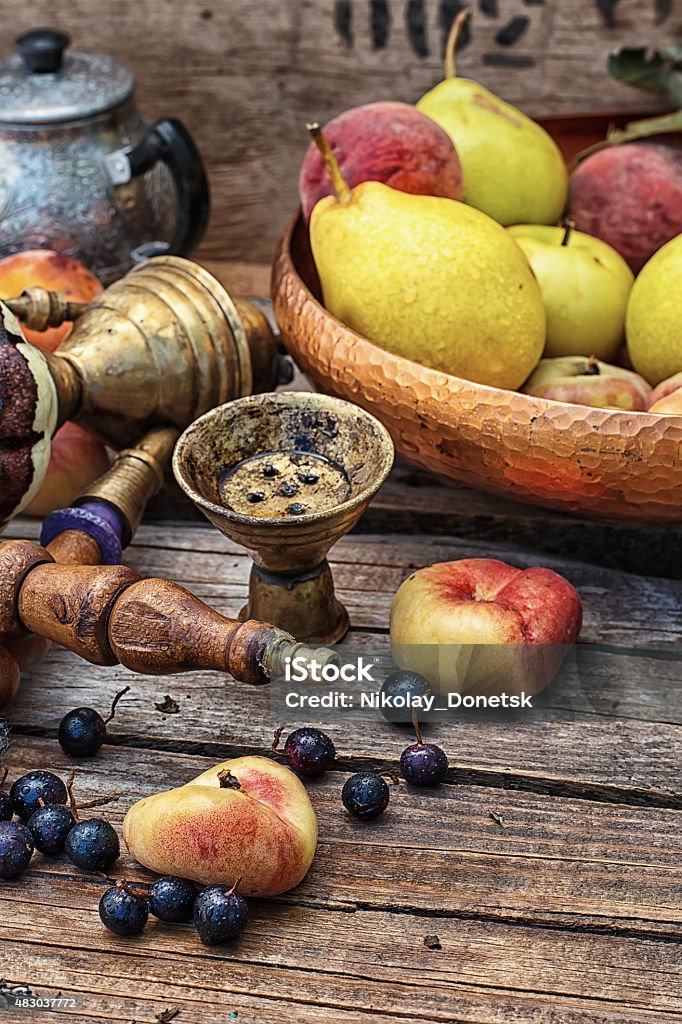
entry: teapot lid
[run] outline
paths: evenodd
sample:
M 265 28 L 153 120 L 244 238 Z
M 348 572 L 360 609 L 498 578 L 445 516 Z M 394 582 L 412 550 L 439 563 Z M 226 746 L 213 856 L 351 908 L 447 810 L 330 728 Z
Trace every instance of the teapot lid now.
M 39 28 L 23 34 L 14 42 L 19 54 L 0 62 L 0 121 L 25 124 L 61 122 L 84 118 L 109 110 L 124 101 L 134 90 L 134 78 L 130 71 L 108 55 L 65 51 L 71 40 L 65 33 L 46 28 Z

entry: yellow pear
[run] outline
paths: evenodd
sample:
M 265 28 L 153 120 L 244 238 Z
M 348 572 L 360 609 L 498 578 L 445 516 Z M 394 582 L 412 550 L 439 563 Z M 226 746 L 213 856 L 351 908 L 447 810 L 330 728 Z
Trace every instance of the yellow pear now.
M 432 368 L 482 384 L 512 389 L 520 386 L 540 359 L 545 341 L 545 314 L 541 293 L 524 254 L 507 232 L 489 217 L 457 201 L 445 198 L 408 194 L 369 180 L 350 190 L 318 125 L 310 128 L 323 156 L 337 195 L 322 198 L 313 209 L 310 225 L 311 245 L 327 309 L 341 321 L 384 349 Z
M 682 275 L 682 233 L 657 251 L 640 271 L 631 290 L 626 315 L 626 334 L 628 351 L 634 368 L 654 386 L 682 370 L 682 303 L 680 298 Z
M 567 199 L 568 177 L 565 161 L 557 145 L 543 128 L 516 108 L 504 102 L 479 83 L 456 76 L 455 52 L 458 39 L 470 11 L 463 9 L 454 21 L 446 49 L 445 79 L 417 102 L 417 108 L 438 123 L 450 136 L 457 149 L 464 175 L 464 201 L 484 212 L 503 225 L 522 223 L 554 224 L 562 214 Z

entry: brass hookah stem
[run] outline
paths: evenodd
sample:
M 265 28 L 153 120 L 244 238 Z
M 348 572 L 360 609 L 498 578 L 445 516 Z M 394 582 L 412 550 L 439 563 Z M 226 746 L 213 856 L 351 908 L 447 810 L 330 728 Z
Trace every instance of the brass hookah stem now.
M 61 325 L 66 322 L 74 322 L 86 309 L 90 303 L 69 300 L 63 293 L 51 291 L 39 286 L 33 286 L 26 289 L 20 295 L 3 301 L 17 319 L 29 329 L 41 332 Z
M 66 566 L 96 566 L 107 560 L 119 562 L 122 548 L 128 545 L 135 534 L 147 503 L 163 484 L 164 467 L 169 460 L 179 433 L 175 427 L 161 427 L 150 430 L 135 447 L 119 453 L 110 469 L 87 489 L 70 508 L 58 510 L 47 518 L 43 526 L 42 538 L 46 552 L 56 563 Z M 21 670 L 39 661 L 49 649 L 50 640 L 30 634 L 12 638 L 2 637 L 4 645 L 0 645 L 0 708 L 8 703 L 16 693 L 20 682 Z

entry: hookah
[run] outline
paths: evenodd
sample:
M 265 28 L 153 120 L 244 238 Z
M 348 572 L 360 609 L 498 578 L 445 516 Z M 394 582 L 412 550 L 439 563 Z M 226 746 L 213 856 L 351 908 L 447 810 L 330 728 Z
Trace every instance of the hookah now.
M 48 467 L 51 435 L 67 419 L 79 421 L 120 451 L 113 467 L 69 508 L 54 513 L 44 522 L 40 544 L 22 539 L 0 544 L 0 700 L 9 700 L 18 685 L 18 671 L 35 655 L 35 637 L 58 643 L 96 665 L 122 664 L 133 671 L 162 674 L 197 669 L 226 671 L 242 682 L 263 683 L 282 674 L 286 658 L 299 655 L 325 663 L 339 660 L 331 651 L 307 647 L 277 625 L 251 618 L 241 622 L 224 617 L 175 582 L 144 578 L 120 563 L 121 553 L 134 534 L 148 499 L 161 485 L 164 469 L 180 432 L 207 411 L 239 397 L 266 392 L 287 380 L 286 367 L 264 314 L 253 304 L 231 297 L 205 269 L 183 258 L 164 256 L 145 261 L 87 305 L 69 302 L 61 295 L 34 288 L 0 306 L 0 526 L 22 510 L 36 492 Z M 74 329 L 57 353 L 44 353 L 25 342 L 16 319 L 37 330 L 74 320 Z

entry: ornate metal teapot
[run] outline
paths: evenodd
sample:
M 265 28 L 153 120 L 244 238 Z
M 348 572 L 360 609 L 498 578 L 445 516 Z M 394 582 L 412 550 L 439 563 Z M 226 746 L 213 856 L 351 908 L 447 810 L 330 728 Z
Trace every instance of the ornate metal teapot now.
M 139 114 L 134 101 L 134 78 L 126 68 L 109 56 L 66 51 L 71 40 L 63 32 L 38 28 L 16 39 L 18 54 L 0 63 L 0 257 L 24 249 L 51 248 L 81 260 L 107 284 L 123 275 L 135 263 L 158 254 L 189 255 L 201 240 L 208 220 L 209 198 L 207 179 L 198 150 L 186 128 L 177 119 L 163 119 L 149 128 Z

